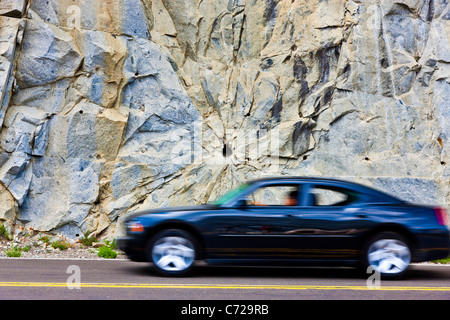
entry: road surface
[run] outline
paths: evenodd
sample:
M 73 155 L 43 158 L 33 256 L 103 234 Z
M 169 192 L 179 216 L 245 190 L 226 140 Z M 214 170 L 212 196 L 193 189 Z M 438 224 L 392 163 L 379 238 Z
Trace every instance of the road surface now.
M 442 265 L 421 264 L 413 265 L 408 278 L 401 280 L 367 281 L 371 274 L 364 275 L 351 268 L 261 268 L 239 267 L 210 267 L 202 265 L 197 268 L 194 276 L 182 278 L 168 278 L 155 276 L 149 269 L 147 263 L 138 263 L 127 260 L 73 260 L 5 258 L 0 260 L 0 300 L 12 299 L 53 300 L 65 299 L 98 300 L 118 299 L 173 300 L 299 300 L 312 299 L 316 300 L 381 299 L 396 300 L 427 299 L 450 300 L 450 266 Z

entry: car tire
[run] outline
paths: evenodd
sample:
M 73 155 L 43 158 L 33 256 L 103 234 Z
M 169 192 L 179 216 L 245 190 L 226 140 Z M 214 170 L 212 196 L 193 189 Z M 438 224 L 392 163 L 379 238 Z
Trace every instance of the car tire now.
M 408 271 L 412 257 L 412 248 L 408 240 L 400 234 L 393 232 L 381 232 L 370 239 L 366 244 L 364 251 L 364 265 L 367 273 L 377 273 L 384 279 L 391 279 L 403 277 Z
M 198 254 L 198 247 L 196 239 L 189 233 L 183 230 L 173 229 L 160 231 L 149 240 L 147 248 L 147 253 L 153 269 L 158 275 L 167 276 L 187 276 L 191 275 L 194 267 L 194 263 Z

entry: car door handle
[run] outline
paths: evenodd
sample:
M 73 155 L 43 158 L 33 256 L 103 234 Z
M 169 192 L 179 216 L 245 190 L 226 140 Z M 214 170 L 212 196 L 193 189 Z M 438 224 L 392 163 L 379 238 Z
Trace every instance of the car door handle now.
M 304 215 L 300 214 L 287 214 L 286 217 L 290 217 L 288 218 L 295 217 L 301 217 Z
M 355 217 L 365 219 L 363 218 L 367 218 L 367 215 L 363 213 L 358 213 L 360 209 L 358 208 L 351 207 L 349 208 L 344 209 L 344 213 L 351 213 L 355 215 Z

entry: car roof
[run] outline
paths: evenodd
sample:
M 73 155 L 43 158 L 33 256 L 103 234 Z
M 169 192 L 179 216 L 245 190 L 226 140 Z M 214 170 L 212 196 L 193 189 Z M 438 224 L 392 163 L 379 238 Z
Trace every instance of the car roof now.
M 331 182 L 341 184 L 346 184 L 368 188 L 368 187 L 357 183 L 344 180 L 336 179 L 337 178 L 317 177 L 294 176 L 282 176 L 278 177 L 266 177 L 249 181 L 249 183 L 270 182 L 276 181 L 278 180 L 281 182 L 295 181 L 298 182 L 309 182 L 313 183 L 322 182 Z
M 326 181 L 332 181 L 345 182 L 345 180 L 335 179 L 337 178 L 319 177 L 318 177 L 298 176 L 273 176 L 269 177 L 265 177 L 257 179 L 252 180 L 250 180 L 255 182 L 258 181 L 263 181 L 282 180 L 300 180 L 304 181 L 306 180 L 317 181 L 321 180 Z
M 334 178 L 320 177 L 291 176 L 282 176 L 278 177 L 266 177 L 249 181 L 248 184 L 263 184 L 264 182 L 275 183 L 273 184 L 280 183 L 295 182 L 312 184 L 317 183 L 331 184 L 336 187 L 348 188 L 360 193 L 369 194 L 376 197 L 381 198 L 386 201 L 402 202 L 401 200 L 384 192 L 368 186 L 354 182 Z

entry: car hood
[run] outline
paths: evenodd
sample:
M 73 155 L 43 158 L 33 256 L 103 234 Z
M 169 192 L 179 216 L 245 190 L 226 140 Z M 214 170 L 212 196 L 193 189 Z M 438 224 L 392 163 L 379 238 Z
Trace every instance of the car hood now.
M 148 209 L 135 212 L 129 214 L 125 217 L 125 221 L 127 221 L 131 220 L 140 216 L 151 214 L 167 214 L 177 212 L 188 212 L 199 211 L 210 210 L 218 207 L 216 206 L 218 205 L 199 205 L 195 206 L 188 206 L 170 207 L 166 207 L 155 209 Z

